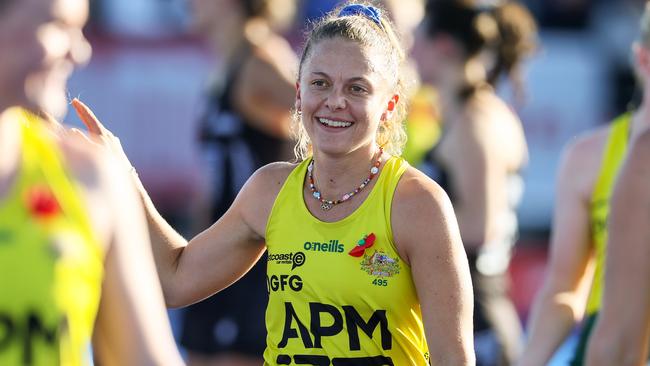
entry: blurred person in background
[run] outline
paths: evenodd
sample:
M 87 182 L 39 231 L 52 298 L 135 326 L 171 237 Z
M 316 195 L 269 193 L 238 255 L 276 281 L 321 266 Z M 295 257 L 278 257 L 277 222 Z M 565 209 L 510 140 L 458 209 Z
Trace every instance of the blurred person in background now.
M 404 85 L 401 64 L 405 55 L 389 20 L 376 7 L 350 2 L 317 23 L 310 32 L 301 59 L 297 85 L 295 125 L 299 143 L 296 148 L 297 164 L 280 162 L 263 166 L 247 181 L 231 207 L 217 222 L 188 242 L 171 228 L 157 211 L 141 184 L 137 185 L 147 209 L 156 261 L 168 305 L 181 306 L 203 299 L 237 281 L 268 251 L 267 270 L 270 295 L 266 313 L 267 345 L 264 355 L 264 365 L 314 364 L 321 365 L 470 365 L 474 362 L 472 328 L 472 297 L 469 269 L 451 204 L 441 187 L 398 156 L 404 141 L 403 120 L 406 106 L 399 104 Z M 89 114 L 85 120 L 91 129 L 100 129 L 110 146 L 120 149 L 110 132 Z M 122 160 L 127 170 L 131 163 L 127 159 Z
M 607 257 L 602 304 L 598 318 L 594 327 L 593 335 L 589 340 L 586 359 L 586 366 L 604 366 L 608 365 L 635 366 L 648 364 L 648 346 L 650 339 L 650 268 L 650 185 L 650 129 L 645 129 L 631 144 L 630 151 L 623 164 L 612 193 L 610 219 L 608 223 Z M 643 45 L 644 70 L 650 71 L 650 52 Z M 645 106 L 649 102 L 646 98 Z
M 377 4 L 385 8 L 399 33 L 401 42 L 406 50 L 410 50 L 413 45 L 413 41 L 414 31 L 423 17 L 425 0 L 376 0 Z
M 0 365 L 92 365 L 92 356 L 103 365 L 181 365 L 182 361 L 173 340 L 153 259 L 143 210 L 131 182 L 129 172 L 103 149 L 64 129 L 44 111 L 60 119 L 66 110 L 66 81 L 76 65 L 88 61 L 91 49 L 81 31 L 88 15 L 88 0 L 0 0 L 0 174 Z
M 480 7 L 470 2 L 458 0 L 430 0 L 427 4 L 424 19 L 417 31 L 413 54 L 417 62 L 423 82 L 433 84 L 438 90 L 443 126 L 442 136 L 421 168 L 446 190 L 453 203 L 470 263 L 474 288 L 475 303 L 474 322 L 475 345 L 478 365 L 510 365 L 520 353 L 522 332 L 519 318 L 508 294 L 509 285 L 508 268 L 512 248 L 517 237 L 516 206 L 522 193 L 523 183 L 519 173 L 527 162 L 528 152 L 521 122 L 506 103 L 495 94 L 495 85 L 506 76 L 520 89 L 518 70 L 522 59 L 534 50 L 536 38 L 536 23 L 527 9 L 517 3 L 509 2 Z
M 550 260 L 544 285 L 537 295 L 530 320 L 525 356 L 519 365 L 545 365 L 577 324 L 582 322 L 579 340 L 572 359 L 572 365 L 584 365 L 585 352 L 594 325 L 601 309 L 607 246 L 607 224 L 610 208 L 609 202 L 616 177 L 626 155 L 630 141 L 634 140 L 642 130 L 650 126 L 650 116 L 647 109 L 650 103 L 647 99 L 649 94 L 647 81 L 650 75 L 650 13 L 647 8 L 642 18 L 640 39 L 632 46 L 636 70 L 644 89 L 644 98 L 640 107 L 618 117 L 609 125 L 587 133 L 569 145 L 566 149 L 558 175 L 553 230 L 550 247 Z
M 408 58 L 404 66 L 406 75 L 405 80 L 412 84 L 408 89 L 413 91 L 415 95 L 405 95 L 403 100 L 408 106 L 408 113 L 405 123 L 407 138 L 402 157 L 413 166 L 418 167 L 435 144 L 440 134 L 439 111 L 436 101 L 436 92 L 432 85 L 420 83 L 415 63 L 412 58 Z M 424 14 L 424 0 L 383 0 L 377 2 L 385 7 L 399 32 L 403 45 L 407 51 L 412 49 L 414 32 Z
M 209 191 L 203 211 L 209 213 L 206 218 L 211 224 L 223 216 L 248 178 L 259 168 L 272 162 L 289 160 L 291 156 L 290 132 L 291 112 L 295 98 L 295 78 L 297 67 L 297 58 L 288 43 L 278 32 L 291 23 L 296 5 L 293 0 L 191 0 L 194 26 L 220 61 L 212 76 L 200 121 L 200 140 L 203 156 L 203 165 L 208 173 Z M 185 309 L 180 343 L 188 350 L 188 364 L 193 365 L 261 365 L 267 335 L 264 324 L 264 312 L 268 297 L 265 281 L 265 260 L 261 260 L 251 271 L 234 285 L 210 298 Z M 200 231 L 207 225 L 201 224 Z

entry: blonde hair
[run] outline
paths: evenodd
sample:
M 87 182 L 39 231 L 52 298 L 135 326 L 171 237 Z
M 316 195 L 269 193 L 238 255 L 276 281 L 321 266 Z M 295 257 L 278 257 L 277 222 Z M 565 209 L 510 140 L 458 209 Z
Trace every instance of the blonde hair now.
M 386 15 L 381 16 L 379 24 L 369 17 L 364 15 L 351 15 L 339 16 L 340 10 L 346 6 L 355 4 L 378 7 L 369 2 L 363 1 L 349 1 L 334 10 L 313 25 L 307 36 L 300 62 L 298 80 L 300 80 L 304 63 L 311 55 L 314 45 L 325 39 L 340 38 L 356 42 L 363 46 L 382 50 L 381 54 L 385 55 L 385 64 L 387 68 L 384 73 L 391 80 L 400 99 L 390 117 L 380 125 L 376 138 L 378 144 L 389 154 L 399 156 L 406 141 L 406 134 L 404 126 L 404 121 L 407 111 L 406 97 L 409 95 L 412 83 L 404 80 L 402 71 L 405 57 L 404 51 L 392 24 Z M 293 114 L 292 132 L 297 142 L 294 150 L 297 160 L 303 160 L 312 155 L 311 141 L 302 123 L 301 117 L 295 110 Z

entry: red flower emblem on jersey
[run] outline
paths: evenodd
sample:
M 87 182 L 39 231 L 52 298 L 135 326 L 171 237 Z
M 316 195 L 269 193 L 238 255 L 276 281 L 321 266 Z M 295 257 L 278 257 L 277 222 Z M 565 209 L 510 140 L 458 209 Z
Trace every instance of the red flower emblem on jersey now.
M 51 190 L 47 187 L 43 186 L 37 186 L 30 189 L 27 193 L 27 208 L 32 215 L 38 218 L 49 218 L 59 213 L 61 211 L 59 204 Z
M 361 257 L 364 253 L 366 249 L 372 247 L 374 244 L 376 237 L 374 233 L 370 233 L 369 235 L 364 236 L 364 238 L 358 241 L 357 245 L 349 252 L 349 256 L 350 255 L 354 257 Z

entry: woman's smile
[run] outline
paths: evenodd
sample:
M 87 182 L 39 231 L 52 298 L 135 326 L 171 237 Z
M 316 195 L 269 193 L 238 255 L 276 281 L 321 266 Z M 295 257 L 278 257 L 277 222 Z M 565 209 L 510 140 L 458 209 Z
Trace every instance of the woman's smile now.
M 354 122 L 332 117 L 316 117 L 316 119 L 320 125 L 329 129 L 338 130 L 343 130 L 348 128 L 352 126 Z

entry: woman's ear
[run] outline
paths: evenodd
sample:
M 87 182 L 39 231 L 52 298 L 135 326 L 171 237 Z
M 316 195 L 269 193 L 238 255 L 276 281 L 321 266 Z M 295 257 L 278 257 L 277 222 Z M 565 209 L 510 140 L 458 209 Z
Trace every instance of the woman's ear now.
M 392 116 L 392 115 L 396 108 L 397 104 L 399 101 L 399 95 L 396 94 L 388 101 L 386 109 L 382 115 L 382 116 L 381 120 L 384 121 L 389 120 Z
M 295 104 L 294 106 L 296 110 L 299 114 L 302 112 L 301 109 L 301 103 L 300 90 L 300 86 L 299 82 L 296 82 L 295 87 L 296 85 L 296 91 Z

